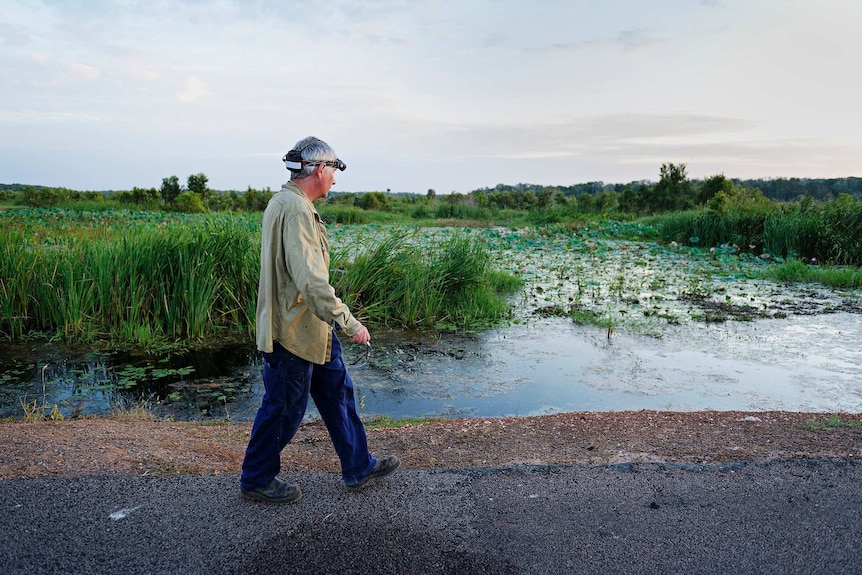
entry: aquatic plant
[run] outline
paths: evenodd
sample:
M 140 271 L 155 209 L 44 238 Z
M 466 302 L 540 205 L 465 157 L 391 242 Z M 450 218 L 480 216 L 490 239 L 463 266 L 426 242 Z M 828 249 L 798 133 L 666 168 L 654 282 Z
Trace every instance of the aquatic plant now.
M 402 228 L 395 228 L 385 233 L 381 238 L 373 239 L 351 260 L 347 259 L 350 252 L 358 249 L 354 246 L 333 253 L 333 284 L 349 306 L 362 318 L 390 328 L 426 328 L 467 330 L 491 324 L 508 315 L 509 307 L 504 295 L 520 287 L 520 281 L 514 277 L 491 268 L 491 261 L 485 245 L 463 234 L 456 234 L 437 243 L 423 240 L 418 230 L 406 231 Z
M 33 332 L 55 339 L 153 350 L 172 346 L 187 347 L 208 340 L 249 340 L 253 335 L 259 265 L 259 216 L 184 216 L 169 220 L 149 214 L 122 211 L 82 214 L 67 210 L 22 210 L 22 217 L 0 230 L 0 330 L 14 340 Z M 404 227 L 387 231 L 378 226 L 367 226 L 333 256 L 334 282 L 346 301 L 366 320 L 381 326 L 469 330 L 494 323 L 509 313 L 505 293 L 518 288 L 518 280 L 492 268 L 487 248 L 476 238 L 449 238 L 437 243 L 406 238 Z

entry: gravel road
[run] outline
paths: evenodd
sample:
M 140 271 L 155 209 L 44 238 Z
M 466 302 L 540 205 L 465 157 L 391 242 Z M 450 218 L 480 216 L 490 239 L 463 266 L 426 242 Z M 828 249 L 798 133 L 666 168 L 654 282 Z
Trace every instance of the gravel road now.
M 236 476 L 107 477 L 0 480 L 0 569 L 7 574 L 163 574 L 464 573 L 566 573 L 809 574 L 862 573 L 862 465 L 851 462 L 791 460 L 761 464 L 743 463 L 705 467 L 650 463 L 597 467 L 571 465 L 482 469 L 405 469 L 357 494 L 346 492 L 338 476 L 315 473 L 289 477 L 301 483 L 305 499 L 295 506 L 277 507 L 246 501 L 239 496 Z

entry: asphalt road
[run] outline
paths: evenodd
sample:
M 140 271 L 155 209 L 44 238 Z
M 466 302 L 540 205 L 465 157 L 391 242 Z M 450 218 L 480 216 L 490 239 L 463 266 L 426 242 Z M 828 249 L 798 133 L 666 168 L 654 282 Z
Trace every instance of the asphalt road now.
M 67 573 L 105 574 L 366 573 L 505 573 L 782 574 L 862 574 L 862 465 L 846 462 L 788 461 L 765 464 L 743 463 L 718 467 L 697 467 L 662 464 L 634 464 L 605 467 L 562 466 L 451 470 L 406 469 L 356 494 L 346 492 L 338 476 L 312 473 L 290 478 L 301 482 L 305 498 L 298 505 L 278 507 L 246 501 L 239 496 L 236 477 L 112 477 L 0 481 L 0 572 L 8 574 Z

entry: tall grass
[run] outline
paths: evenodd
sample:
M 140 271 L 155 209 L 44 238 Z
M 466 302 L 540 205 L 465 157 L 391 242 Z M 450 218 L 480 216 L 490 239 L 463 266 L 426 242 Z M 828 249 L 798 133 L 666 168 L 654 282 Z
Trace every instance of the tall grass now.
M 862 265 L 862 203 L 845 194 L 828 204 L 805 201 L 779 207 L 755 209 L 719 211 L 703 210 L 676 212 L 652 218 L 648 221 L 657 227 L 663 240 L 706 247 L 734 244 L 743 251 L 751 251 L 758 254 L 766 252 L 785 259 L 800 258 L 838 265 Z
M 253 316 L 247 303 L 256 293 L 258 266 L 254 236 L 229 220 L 210 220 L 199 224 L 180 226 L 153 226 L 139 228 L 118 238 L 87 241 L 73 238 L 59 245 L 29 244 L 19 232 L 0 236 L 0 308 L 3 312 L 3 328 L 14 338 L 20 338 L 33 330 L 70 341 L 108 340 L 134 346 L 147 347 L 211 337 L 223 330 L 250 332 L 253 328 Z
M 660 236 L 667 241 L 675 241 L 680 244 L 703 246 L 708 247 L 726 244 L 734 244 L 746 250 L 762 250 L 764 246 L 764 222 L 768 214 L 756 211 L 744 212 L 727 212 L 723 213 L 704 210 L 694 210 L 669 213 L 649 220 L 658 228 Z
M 409 219 L 401 214 L 390 213 L 373 210 L 368 210 L 353 206 L 347 205 L 321 203 L 318 207 L 322 219 L 326 222 L 332 224 L 354 225 L 355 224 L 366 224 L 374 222 L 385 222 L 406 221 Z
M 761 276 L 787 283 L 795 283 L 814 282 L 840 289 L 862 289 L 862 269 L 846 266 L 832 267 L 834 266 L 822 267 L 809 265 L 794 259 L 781 264 L 764 268 L 761 272 Z
M 344 252 L 333 253 L 333 268 L 342 270 L 333 274 L 332 283 L 351 308 L 361 319 L 392 328 L 421 329 L 431 328 L 454 329 L 472 329 L 494 323 L 509 314 L 509 306 L 504 295 L 520 287 L 520 279 L 492 269 L 489 254 L 480 240 L 459 233 L 437 245 L 416 241 L 416 236 L 397 229 L 370 245 L 351 262 L 346 261 Z
M 217 215 L 179 221 L 155 219 L 124 225 L 111 224 L 112 230 L 94 233 L 87 223 L 80 231 L 70 224 L 66 213 L 57 219 L 58 232 L 47 238 L 49 226 L 0 229 L 0 332 L 15 340 L 37 335 L 69 341 L 151 349 L 223 339 L 247 340 L 253 335 L 259 267 L 259 221 Z M 361 237 L 365 245 L 333 255 L 333 281 L 339 293 L 366 322 L 390 327 L 470 329 L 491 323 L 508 314 L 505 294 L 518 286 L 518 279 L 492 269 L 481 240 L 458 235 L 438 245 L 406 233 L 402 227 L 381 236 L 377 233 Z

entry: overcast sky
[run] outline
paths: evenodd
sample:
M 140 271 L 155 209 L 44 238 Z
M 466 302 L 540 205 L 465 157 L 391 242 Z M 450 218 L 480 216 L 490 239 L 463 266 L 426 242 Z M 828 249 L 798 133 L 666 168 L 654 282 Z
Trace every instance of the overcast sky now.
M 348 165 L 333 189 L 341 191 L 462 192 L 503 183 L 565 185 L 600 180 L 610 184 L 657 178 L 662 162 L 685 163 L 692 179 L 718 174 L 741 178 L 862 176 L 862 0 L 347 0 L 337 1 L 141 0 L 0 0 L 0 182 L 48 185 L 90 190 L 159 187 L 163 177 L 204 172 L 214 189 L 278 188 L 289 176 L 280 159 L 297 140 L 312 134 L 329 142 Z

